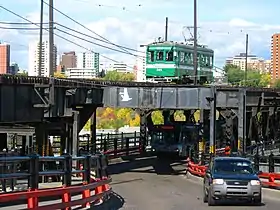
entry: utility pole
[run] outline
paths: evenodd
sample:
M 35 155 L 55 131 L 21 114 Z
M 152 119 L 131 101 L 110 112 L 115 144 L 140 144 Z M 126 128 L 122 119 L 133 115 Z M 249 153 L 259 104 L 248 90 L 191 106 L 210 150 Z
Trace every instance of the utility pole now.
M 245 72 L 244 76 L 245 86 L 247 82 L 247 78 L 248 64 L 248 34 L 246 34 L 246 44 L 245 59 Z
M 49 0 L 49 76 L 52 77 L 54 76 L 55 65 L 53 64 L 57 61 L 54 61 L 54 33 L 53 24 L 54 26 L 53 19 L 54 19 L 53 10 L 54 5 L 53 4 L 53 0 Z
M 198 77 L 197 79 L 198 74 L 197 67 L 198 69 L 197 56 L 197 0 L 194 0 L 194 53 L 193 57 L 194 61 L 193 59 L 194 73 L 194 85 L 197 85 L 197 83 Z
M 168 41 L 168 17 L 166 17 L 165 30 L 165 41 Z
M 44 4 L 43 0 L 41 0 L 40 15 L 40 27 L 39 42 L 39 57 L 38 72 L 38 76 L 41 76 L 42 74 L 42 50 L 43 34 L 43 12 Z

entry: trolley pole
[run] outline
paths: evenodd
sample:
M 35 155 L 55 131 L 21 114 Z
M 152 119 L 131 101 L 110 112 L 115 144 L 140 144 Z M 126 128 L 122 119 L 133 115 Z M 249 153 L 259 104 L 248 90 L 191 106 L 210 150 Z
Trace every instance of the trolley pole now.
M 194 73 L 194 85 L 197 85 L 198 78 L 196 77 L 198 77 L 198 73 L 197 68 L 198 68 L 197 57 L 197 0 L 194 0 L 194 53 L 193 57 L 194 61 L 193 59 Z
M 165 30 L 165 41 L 168 41 L 168 17 L 166 17 Z

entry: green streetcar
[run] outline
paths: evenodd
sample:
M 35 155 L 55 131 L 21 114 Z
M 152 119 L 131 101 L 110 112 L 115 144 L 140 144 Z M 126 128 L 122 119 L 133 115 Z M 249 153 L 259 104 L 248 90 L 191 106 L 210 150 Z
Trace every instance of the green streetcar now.
M 169 41 L 164 41 L 162 42 L 155 42 L 147 45 L 146 56 L 147 56 L 146 63 L 146 80 L 154 82 L 170 82 L 191 83 L 194 81 L 194 77 L 193 56 L 194 48 L 193 44 L 180 43 Z M 199 83 L 209 83 L 213 81 L 213 65 L 214 51 L 206 47 L 207 46 L 198 45 L 197 49 L 198 67 L 198 79 Z

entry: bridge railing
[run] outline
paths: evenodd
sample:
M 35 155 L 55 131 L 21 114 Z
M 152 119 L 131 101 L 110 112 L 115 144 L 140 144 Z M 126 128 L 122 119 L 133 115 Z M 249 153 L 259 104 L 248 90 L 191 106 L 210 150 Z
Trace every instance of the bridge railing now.
M 0 203 L 22 200 L 26 202 L 28 210 L 33 208 L 40 209 L 62 209 L 76 205 L 87 206 L 92 202 L 97 201 L 102 198 L 110 192 L 109 184 L 111 180 L 107 172 L 107 158 L 103 155 L 91 155 L 76 157 L 71 157 L 68 153 L 58 157 L 48 156 L 43 157 L 36 154 L 34 154 L 27 156 L 4 156 L 0 157 L 0 164 L 2 168 L 0 178 L 2 185 L 2 189 L 3 193 L 0 194 Z M 63 186 L 49 189 L 40 189 L 40 182 L 44 176 L 57 176 L 62 177 L 62 185 Z M 41 207 L 40 208 L 38 199 L 44 197 L 44 198 L 53 196 L 61 196 L 62 202 Z M 57 170 L 44 170 L 42 165 L 54 161 L 61 162 L 62 168 Z M 15 191 L 16 180 L 23 180 L 28 179 L 27 189 L 20 191 Z M 82 174 L 83 180 L 82 184 L 72 184 L 72 174 Z M 27 170 L 20 170 L 15 167 L 11 170 L 6 170 L 8 166 L 16 166 L 20 163 L 27 163 Z M 73 161 L 78 161 L 83 162 L 84 169 L 78 170 L 72 168 Z M 12 192 L 7 193 L 6 182 L 13 179 L 11 188 Z M 82 194 L 82 199 L 76 200 L 71 199 L 71 195 L 76 194 Z M 92 171 L 94 171 L 95 177 L 92 176 Z
M 116 133 L 100 134 L 96 135 L 96 142 L 92 144 L 90 135 L 89 134 L 81 135 L 79 137 L 79 147 L 82 153 L 86 152 L 87 153 L 94 153 L 98 152 L 111 153 L 113 149 L 114 150 L 123 151 L 126 149 L 129 151 L 133 151 L 139 146 L 139 142 L 140 136 L 139 132 L 135 132 L 131 133 Z M 59 154 L 60 154 L 60 138 L 56 137 L 54 140 L 52 147 L 54 153 Z

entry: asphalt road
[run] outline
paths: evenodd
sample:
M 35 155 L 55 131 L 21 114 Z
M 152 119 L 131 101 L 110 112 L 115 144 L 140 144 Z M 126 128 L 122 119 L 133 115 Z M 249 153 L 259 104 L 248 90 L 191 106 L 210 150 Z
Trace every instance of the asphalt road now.
M 218 209 L 223 210 L 226 208 L 228 210 L 262 209 L 275 210 L 279 209 L 280 203 L 280 191 L 267 190 L 263 190 L 263 206 L 253 206 L 241 204 L 227 204 L 226 206 L 208 207 L 202 200 L 202 181 L 198 178 L 194 177 L 190 178 L 185 178 L 184 173 L 185 167 L 183 162 L 158 159 L 154 157 L 146 157 L 148 158 L 139 159 L 129 162 L 114 163 L 109 168 L 113 181 L 111 185 L 114 191 L 109 200 L 99 206 L 92 206 L 91 209 L 104 210 L 158 210 L 205 210 L 209 209 L 218 210 Z M 7 210 L 22 209 L 26 208 L 25 204 L 16 206 L 0 206 L 1 210 Z M 54 203 L 54 201 L 50 201 L 46 203 Z
M 271 190 L 263 190 L 263 206 L 253 206 L 241 204 L 228 204 L 225 206 L 210 207 L 202 202 L 202 181 L 197 178 L 186 178 L 183 174 L 185 168 L 182 163 L 163 160 L 159 160 L 155 158 L 148 158 L 126 163 L 120 163 L 112 165 L 110 169 L 112 174 L 113 180 L 112 186 L 114 193 L 111 200 L 105 205 L 100 206 L 98 209 L 114 210 L 120 209 L 135 210 L 153 210 L 157 209 L 164 210 L 186 210 L 223 209 L 227 208 L 227 210 L 246 209 L 266 209 L 275 210 L 279 209 L 280 201 L 280 192 L 276 192 Z

